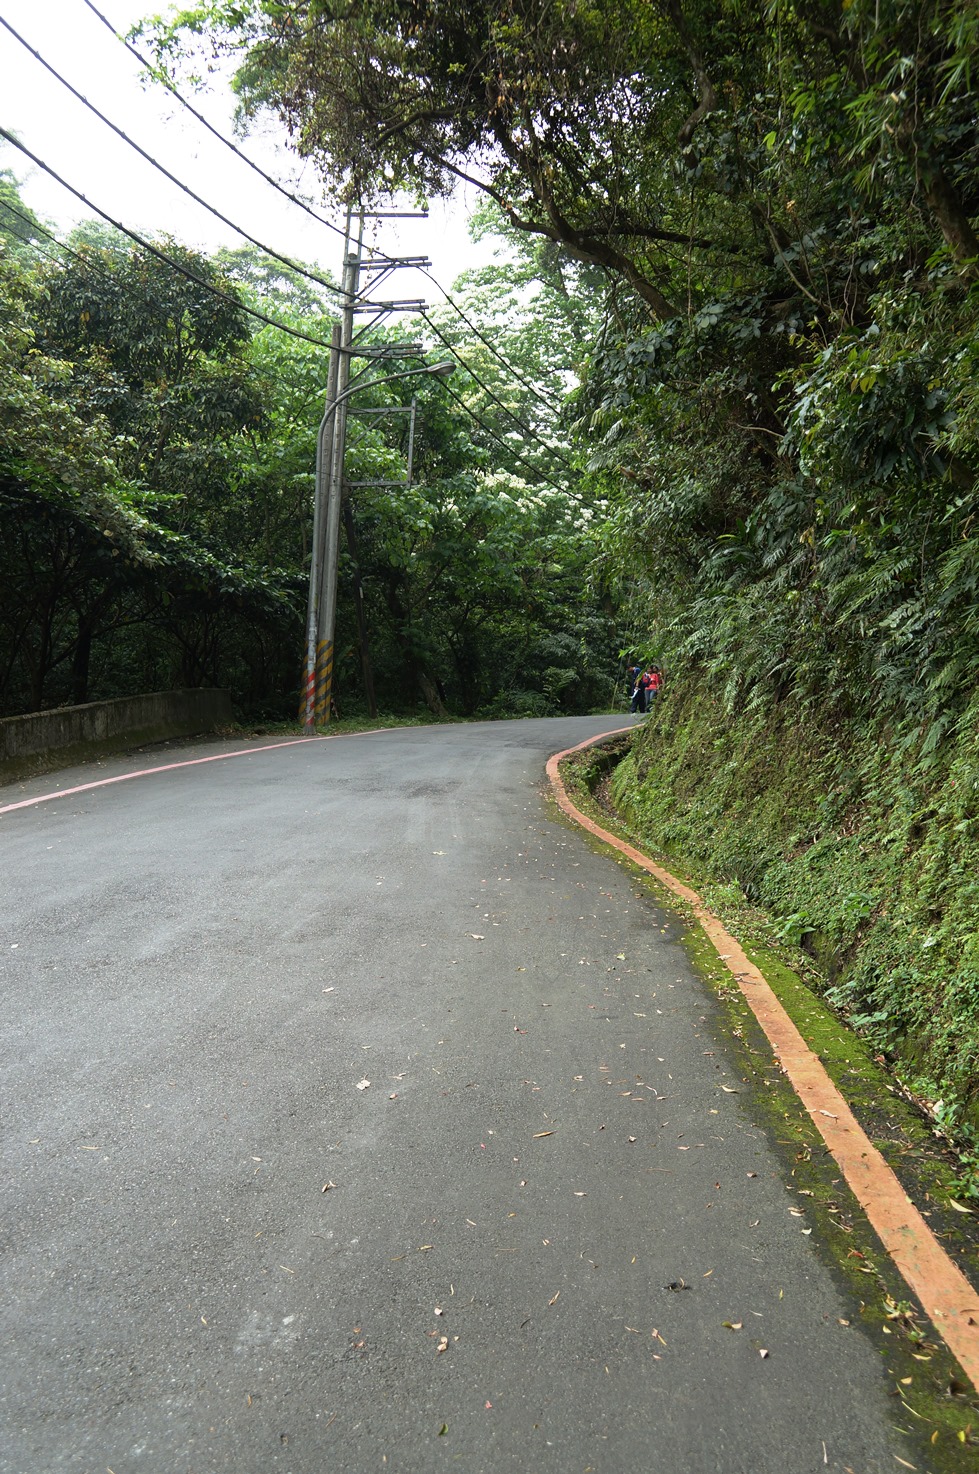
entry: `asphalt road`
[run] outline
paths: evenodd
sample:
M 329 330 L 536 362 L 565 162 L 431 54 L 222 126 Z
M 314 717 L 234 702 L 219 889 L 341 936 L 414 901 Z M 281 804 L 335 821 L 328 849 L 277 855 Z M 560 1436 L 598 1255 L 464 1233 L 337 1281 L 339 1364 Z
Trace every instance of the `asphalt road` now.
M 736 1079 L 712 997 L 691 969 L 676 930 L 619 866 L 551 816 L 542 796 L 545 756 L 620 722 L 586 718 L 411 729 L 291 746 L 137 779 L 1 817 L 3 1007 L 0 1028 L 2 1138 L 0 1470 L 5 1474 L 321 1474 L 325 1471 L 639 1471 L 643 1474 L 894 1474 L 906 1457 L 876 1350 L 852 1321 L 854 1313 L 792 1213 L 780 1166 Z M 100 776 L 89 768 L 1 791 L 0 803 Z M 155 754 L 108 764 L 106 774 L 169 759 Z

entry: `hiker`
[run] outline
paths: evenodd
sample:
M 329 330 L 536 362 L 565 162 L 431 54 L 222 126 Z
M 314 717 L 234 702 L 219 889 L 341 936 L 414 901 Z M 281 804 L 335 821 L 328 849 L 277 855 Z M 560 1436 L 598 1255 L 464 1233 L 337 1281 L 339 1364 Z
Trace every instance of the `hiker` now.
M 651 710 L 652 703 L 662 688 L 663 682 L 662 672 L 658 665 L 653 664 L 645 674 L 643 679 L 646 684 L 645 710 Z
M 630 713 L 636 713 L 645 714 L 646 708 L 646 688 L 644 684 L 645 674 L 641 667 L 634 667 L 634 679 L 630 707 Z

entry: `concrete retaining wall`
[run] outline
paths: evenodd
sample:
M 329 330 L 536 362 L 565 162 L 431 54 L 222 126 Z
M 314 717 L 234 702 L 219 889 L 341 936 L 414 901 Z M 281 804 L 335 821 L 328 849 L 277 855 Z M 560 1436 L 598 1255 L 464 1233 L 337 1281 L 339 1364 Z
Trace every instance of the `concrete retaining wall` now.
M 205 733 L 233 721 L 230 692 L 216 689 L 187 689 L 118 699 L 0 719 L 0 778 L 9 779 L 156 741 Z

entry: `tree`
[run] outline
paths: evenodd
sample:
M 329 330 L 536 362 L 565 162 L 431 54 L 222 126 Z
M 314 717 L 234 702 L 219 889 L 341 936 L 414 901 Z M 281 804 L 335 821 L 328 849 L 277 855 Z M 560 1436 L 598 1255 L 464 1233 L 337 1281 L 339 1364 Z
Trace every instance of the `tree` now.
M 13 255 L 22 257 L 30 254 L 30 248 L 44 237 L 44 228 L 36 215 L 22 199 L 18 181 L 12 171 L 0 168 L 0 243 L 6 251 Z
M 141 571 L 157 560 L 142 495 L 115 463 L 116 442 L 106 419 L 70 403 L 71 363 L 38 350 L 33 324 L 39 298 L 39 279 L 24 267 L 0 259 L 0 308 L 4 330 L 0 338 L 0 513 L 3 522 L 0 615 L 0 689 L 7 706 L 41 707 L 52 672 L 67 665 L 73 697 L 86 700 L 88 657 L 95 629 L 111 627 L 119 599 Z

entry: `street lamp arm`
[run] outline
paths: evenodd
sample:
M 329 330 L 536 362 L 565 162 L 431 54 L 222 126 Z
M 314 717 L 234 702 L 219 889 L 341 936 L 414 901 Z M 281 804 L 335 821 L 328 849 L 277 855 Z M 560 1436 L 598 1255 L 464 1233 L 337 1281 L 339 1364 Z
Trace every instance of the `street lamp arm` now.
M 359 381 L 341 392 L 325 409 L 321 425 L 335 415 L 341 404 L 359 391 L 369 387 L 379 387 L 395 381 L 414 376 L 431 376 L 444 377 L 453 372 L 457 366 L 454 361 L 447 360 L 431 365 L 426 365 L 385 376 L 379 379 Z

